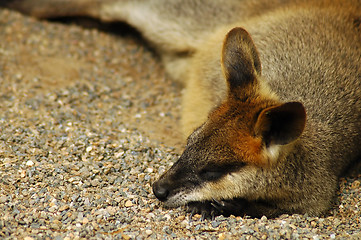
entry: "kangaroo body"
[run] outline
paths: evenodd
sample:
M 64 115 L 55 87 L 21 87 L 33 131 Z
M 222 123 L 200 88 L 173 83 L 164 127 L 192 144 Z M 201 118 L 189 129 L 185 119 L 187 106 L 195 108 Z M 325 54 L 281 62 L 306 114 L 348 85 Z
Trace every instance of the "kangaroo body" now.
M 157 50 L 169 75 L 185 85 L 183 104 L 182 123 L 185 136 L 191 134 L 184 152 L 178 161 L 153 186 L 154 194 L 168 206 L 173 207 L 187 204 L 202 213 L 262 216 L 276 216 L 283 213 L 307 213 L 313 215 L 320 215 L 329 209 L 336 191 L 338 178 L 352 162 L 361 158 L 361 2 L 356 0 L 344 1 L 253 1 L 249 0 L 217 1 L 183 0 L 167 1 L 158 0 L 134 1 L 41 0 L 37 1 L 19 0 L 8 2 L 8 6 L 33 15 L 46 18 L 81 15 L 94 17 L 106 21 L 124 21 L 136 28 Z

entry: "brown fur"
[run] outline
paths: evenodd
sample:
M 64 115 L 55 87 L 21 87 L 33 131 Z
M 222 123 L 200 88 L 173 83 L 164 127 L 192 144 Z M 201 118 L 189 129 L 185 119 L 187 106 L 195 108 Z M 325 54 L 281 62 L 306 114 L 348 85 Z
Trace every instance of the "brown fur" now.
M 338 178 L 350 164 L 361 156 L 361 70 L 360 66 L 361 58 L 361 2 L 357 0 L 298 0 L 294 1 L 274 0 L 232 0 L 228 1 L 188 0 L 122 0 L 14 0 L 6 2 L 7 6 L 35 16 L 48 18 L 52 17 L 81 15 L 94 17 L 104 21 L 124 21 L 138 29 L 159 53 L 170 76 L 184 84 L 182 125 L 185 136 L 190 134 L 185 151 L 180 158 L 153 186 L 154 194 L 168 206 L 177 206 L 187 204 L 201 212 L 213 214 L 232 214 L 258 216 L 276 216 L 283 213 L 307 213 L 315 216 L 325 213 L 330 206 L 337 187 Z

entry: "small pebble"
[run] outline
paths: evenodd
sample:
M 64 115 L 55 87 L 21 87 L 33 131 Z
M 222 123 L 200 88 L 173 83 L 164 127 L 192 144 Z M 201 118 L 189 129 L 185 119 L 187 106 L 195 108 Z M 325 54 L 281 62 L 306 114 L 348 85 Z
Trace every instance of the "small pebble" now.
M 93 147 L 92 149 L 92 146 L 88 146 L 86 149 L 86 152 L 88 152 L 92 151 Z
M 62 206 L 58 209 L 60 212 L 65 210 L 69 209 L 69 205 L 66 205 L 66 204 Z
M 129 207 L 133 206 L 133 203 L 129 200 L 125 202 L 125 207 Z
M 26 162 L 26 166 L 33 166 L 34 164 L 34 162 L 30 160 L 29 160 Z
M 5 203 L 7 200 L 8 199 L 7 196 L 0 196 L 0 203 Z
M 34 238 L 27 236 L 23 238 L 25 239 L 23 240 L 36 240 Z

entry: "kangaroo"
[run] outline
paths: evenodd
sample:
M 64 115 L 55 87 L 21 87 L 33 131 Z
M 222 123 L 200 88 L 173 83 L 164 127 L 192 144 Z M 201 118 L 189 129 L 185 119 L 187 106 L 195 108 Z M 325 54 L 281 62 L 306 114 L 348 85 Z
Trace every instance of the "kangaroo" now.
M 325 214 L 332 204 L 339 177 L 352 162 L 361 160 L 361 1 L 316 0 L 232 0 L 228 1 L 184 0 L 132 0 L 14 0 L 1 4 L 40 18 L 51 18 L 65 16 L 89 16 L 105 21 L 123 21 L 136 28 L 159 54 L 169 75 L 174 79 L 183 83 L 185 87 L 183 99 L 182 127 L 185 135 L 189 135 L 185 149 L 178 161 L 153 184 L 153 191 L 156 197 L 168 207 L 187 205 L 193 210 L 206 216 L 223 215 L 242 215 L 275 217 L 283 213 L 319 215 Z

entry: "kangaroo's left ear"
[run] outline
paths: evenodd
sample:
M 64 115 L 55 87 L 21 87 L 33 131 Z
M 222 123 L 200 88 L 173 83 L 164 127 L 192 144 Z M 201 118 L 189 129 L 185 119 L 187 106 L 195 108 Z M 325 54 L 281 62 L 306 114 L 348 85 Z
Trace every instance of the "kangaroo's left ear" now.
M 242 28 L 233 28 L 226 36 L 224 42 L 222 52 L 222 58 L 221 62 L 223 71 L 227 81 L 230 93 L 238 94 L 236 93 L 240 91 L 236 91 L 239 87 L 243 88 L 250 84 L 255 83 L 256 79 L 256 75 L 261 75 L 261 64 L 258 53 L 251 37 L 247 31 Z
M 304 106 L 299 102 L 289 102 L 278 106 L 270 107 L 265 109 L 260 113 L 258 117 L 254 128 L 256 136 L 261 136 L 263 140 L 267 147 L 274 145 L 284 145 L 289 143 L 293 141 L 299 137 L 302 133 L 304 129 L 306 121 L 306 114 Z

